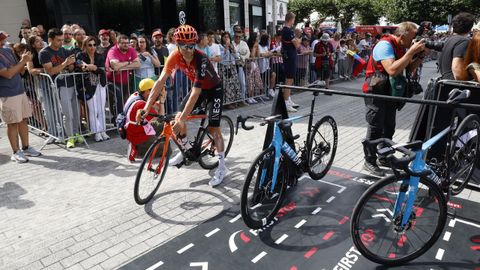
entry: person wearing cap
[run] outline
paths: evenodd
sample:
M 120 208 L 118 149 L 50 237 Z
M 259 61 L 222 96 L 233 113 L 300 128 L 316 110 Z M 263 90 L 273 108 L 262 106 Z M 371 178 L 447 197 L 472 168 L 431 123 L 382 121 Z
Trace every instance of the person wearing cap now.
M 317 43 L 314 49 L 314 55 L 316 58 L 315 66 L 317 73 L 317 79 L 325 81 L 326 85 L 326 88 L 329 88 L 330 78 L 331 71 L 333 66 L 333 56 L 334 50 L 332 46 L 329 42 L 330 36 L 328 33 L 323 33 L 320 39 L 320 42 Z
M 100 44 L 98 44 L 97 49 L 97 53 L 101 55 L 102 55 L 103 59 L 105 59 L 107 55 L 108 52 L 113 45 L 110 41 L 110 31 L 106 29 L 101 29 L 98 34 L 98 39 L 100 40 Z
M 146 125 L 138 125 L 134 122 L 138 111 L 144 108 L 155 82 L 149 78 L 141 80 L 138 86 L 138 90 L 131 95 L 127 100 L 124 107 L 125 114 L 127 118 L 125 127 L 127 136 L 126 138 L 129 143 L 128 147 L 127 158 L 129 162 L 135 162 L 135 159 L 139 153 L 141 154 L 145 152 L 151 144 L 155 138 L 154 134 L 158 134 L 159 130 L 159 125 L 155 123 L 152 124 L 153 117 L 147 115 L 144 119 L 150 123 Z M 164 105 L 166 97 L 166 93 L 164 89 L 160 92 L 160 97 L 151 108 L 149 112 L 154 114 L 158 114 L 162 115 L 165 114 Z M 153 133 L 151 128 L 155 131 Z M 130 104 L 129 108 L 126 107 Z
M 11 49 L 3 48 L 5 44 L 7 37 L 4 32 L 0 32 L 0 117 L 3 122 L 7 124 L 7 132 L 9 141 L 13 152 L 11 160 L 20 163 L 24 163 L 28 161 L 27 156 L 39 156 L 42 154 L 29 145 L 28 118 L 32 116 L 32 109 L 25 91 L 20 75 L 24 70 L 27 62 L 31 61 L 32 55 L 28 50 L 21 55 L 20 61 L 18 62 Z M 19 136 L 22 146 L 22 148 L 19 147 Z
M 152 34 L 152 38 L 153 44 L 152 49 L 156 52 L 161 65 L 162 67 L 165 63 L 165 60 L 168 58 L 169 52 L 168 48 L 163 44 L 163 35 L 161 29 L 156 29 Z M 158 71 L 156 69 L 157 75 L 159 75 Z

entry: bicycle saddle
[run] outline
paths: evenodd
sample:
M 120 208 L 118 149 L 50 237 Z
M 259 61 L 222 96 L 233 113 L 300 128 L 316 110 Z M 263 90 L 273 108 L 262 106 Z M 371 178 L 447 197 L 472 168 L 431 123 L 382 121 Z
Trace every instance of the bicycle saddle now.
M 462 101 L 466 100 L 470 97 L 471 91 L 467 89 L 465 90 L 461 90 L 457 88 L 456 88 L 452 90 L 451 90 L 448 96 L 448 98 L 446 102 L 449 104 L 456 104 Z

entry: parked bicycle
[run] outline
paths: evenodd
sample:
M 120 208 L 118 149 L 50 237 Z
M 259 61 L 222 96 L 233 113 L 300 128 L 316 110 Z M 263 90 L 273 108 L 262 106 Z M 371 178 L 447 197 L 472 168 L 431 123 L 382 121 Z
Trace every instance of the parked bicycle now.
M 134 189 L 134 198 L 137 204 L 143 205 L 150 201 L 160 186 L 166 173 L 171 152 L 170 141 L 172 140 L 183 154 L 185 160 L 178 167 L 185 165 L 189 165 L 193 162 L 198 162 L 203 169 L 215 169 L 218 165 L 218 159 L 216 156 L 216 151 L 213 134 L 210 134 L 207 127 L 207 114 L 192 115 L 188 116 L 187 121 L 200 120 L 199 128 L 195 137 L 189 150 L 185 150 L 181 143 L 178 142 L 177 137 L 173 131 L 173 124 L 171 123 L 175 118 L 175 114 L 163 115 L 148 114 L 158 118 L 158 122 L 163 124 L 163 131 L 148 149 L 142 161 L 137 173 Z M 221 128 L 224 140 L 225 150 L 225 156 L 227 156 L 232 145 L 234 136 L 234 128 L 232 120 L 227 115 L 221 115 Z
M 380 139 L 369 142 L 372 148 L 382 144 L 384 146 L 378 151 L 379 155 L 387 156 L 394 174 L 383 178 L 366 190 L 357 203 L 354 209 L 351 220 L 351 233 L 355 246 L 365 257 L 374 262 L 387 265 L 399 265 L 415 259 L 427 251 L 437 240 L 442 232 L 447 220 L 447 203 L 451 195 L 457 195 L 463 190 L 469 181 L 478 162 L 480 122 L 479 117 L 475 114 L 469 114 L 461 121 L 462 110 L 454 109 L 449 126 L 426 142 L 418 141 L 402 144 L 397 144 L 388 139 Z M 447 142 L 443 158 L 439 161 L 433 159 L 425 161 L 427 151 L 447 135 Z M 449 93 L 448 103 L 454 104 L 468 99 L 471 91 L 455 89 Z M 403 157 L 395 157 L 395 153 L 401 153 Z
M 245 180 L 241 196 L 241 214 L 246 225 L 251 228 L 257 229 L 266 225 L 274 218 L 280 207 L 286 193 L 287 187 L 295 185 L 299 176 L 305 172 L 309 173 L 310 177 L 316 180 L 321 179 L 327 172 L 333 163 L 338 141 L 338 135 L 336 121 L 330 116 L 325 116 L 312 126 L 314 113 L 315 101 L 320 92 L 313 92 L 310 114 L 297 116 L 282 120 L 279 115 L 267 117 L 257 116 L 237 117 L 237 133 L 239 124 L 246 130 L 251 130 L 254 126 L 246 126 L 247 119 L 258 119 L 263 122 L 259 125 L 273 124 L 273 137 L 269 146 L 258 155 L 251 166 Z M 289 129 L 293 122 L 309 116 L 307 137 L 302 146 L 296 150 L 287 142 L 299 139 L 299 135 L 293 136 Z M 317 83 L 309 86 L 316 87 Z

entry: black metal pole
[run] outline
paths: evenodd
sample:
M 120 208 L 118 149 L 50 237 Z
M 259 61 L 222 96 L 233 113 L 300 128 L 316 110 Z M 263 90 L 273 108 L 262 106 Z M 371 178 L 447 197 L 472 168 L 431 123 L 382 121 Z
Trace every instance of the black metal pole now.
M 476 104 L 466 103 L 460 103 L 452 104 L 445 102 L 441 101 L 427 100 L 423 100 L 401 97 L 389 96 L 373 94 L 356 93 L 344 91 L 328 89 L 320 88 L 312 88 L 293 86 L 281 85 L 277 86 L 283 89 L 284 88 L 288 88 L 292 90 L 300 90 L 305 91 L 326 93 L 333 94 L 348 96 L 364 98 L 373 98 L 394 101 L 419 104 L 432 105 L 443 107 L 448 107 L 453 108 L 455 107 L 460 108 L 471 109 L 480 111 L 480 105 Z

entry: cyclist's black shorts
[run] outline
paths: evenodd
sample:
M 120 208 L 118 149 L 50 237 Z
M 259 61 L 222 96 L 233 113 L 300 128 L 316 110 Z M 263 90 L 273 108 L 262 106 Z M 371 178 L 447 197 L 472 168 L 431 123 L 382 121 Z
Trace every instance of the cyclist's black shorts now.
M 220 84 L 215 87 L 210 89 L 202 89 L 201 93 L 194 107 L 193 111 L 197 110 L 200 108 L 207 108 L 208 112 L 208 127 L 220 127 L 220 119 L 221 119 L 224 95 L 222 84 Z M 183 111 L 190 96 L 191 91 L 183 100 L 180 106 L 180 111 Z

